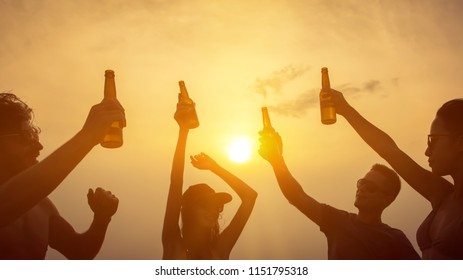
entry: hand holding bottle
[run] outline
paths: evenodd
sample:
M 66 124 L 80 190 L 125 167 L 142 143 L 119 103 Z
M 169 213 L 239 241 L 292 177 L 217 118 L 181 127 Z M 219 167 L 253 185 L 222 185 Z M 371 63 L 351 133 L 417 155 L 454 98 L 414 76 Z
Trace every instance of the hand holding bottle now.
M 185 103 L 180 101 L 181 98 L 179 93 L 179 101 L 176 106 L 176 110 L 174 115 L 174 119 L 176 120 L 180 127 L 191 129 L 191 112 L 195 109 L 193 104 L 191 104 Z
M 180 92 L 178 96 L 178 100 L 177 107 L 176 111 L 174 115 L 175 120 L 178 122 L 179 126 L 191 129 L 195 128 L 199 126 L 199 122 L 196 111 L 195 107 L 195 103 L 193 101 L 189 96 L 184 81 L 179 81 Z
M 96 145 L 101 142 L 110 128 L 113 123 L 116 122 L 120 123 L 122 127 L 125 127 L 126 122 L 124 109 L 121 105 L 117 100 L 105 100 L 100 103 L 93 106 L 90 111 L 85 122 L 81 132 L 88 137 L 89 137 L 93 144 Z
M 259 131 L 259 135 L 260 135 L 259 139 L 260 145 L 258 152 L 260 156 L 272 164 L 275 163 L 282 158 L 283 149 L 283 145 L 282 140 L 280 136 L 277 132 L 271 132 Z
M 344 115 L 346 111 L 350 106 L 344 97 L 342 93 L 334 89 L 331 89 L 332 100 L 334 104 L 336 109 L 336 113 L 340 115 L 344 116 Z

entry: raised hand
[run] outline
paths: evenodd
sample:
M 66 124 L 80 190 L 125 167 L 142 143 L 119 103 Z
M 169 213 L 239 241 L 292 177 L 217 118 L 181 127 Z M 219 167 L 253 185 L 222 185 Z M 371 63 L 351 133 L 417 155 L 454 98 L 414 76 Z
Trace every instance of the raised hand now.
M 260 131 L 259 133 L 260 137 L 259 138 L 260 146 L 258 151 L 262 158 L 263 158 L 269 162 L 272 163 L 281 158 L 283 150 L 283 145 L 282 140 L 280 136 L 277 132 L 266 132 Z
M 103 100 L 102 102 L 93 106 L 90 111 L 88 115 L 84 125 L 81 131 L 87 135 L 91 138 L 95 145 L 101 142 L 102 139 L 107 132 L 113 122 L 117 121 L 124 127 L 126 126 L 125 111 L 121 104 L 116 100 Z
M 199 169 L 204 170 L 212 170 L 215 168 L 219 166 L 213 159 L 204 153 L 201 153 L 194 156 L 190 156 L 191 162 L 193 166 Z
M 344 115 L 345 112 L 349 105 L 341 92 L 337 91 L 338 90 L 331 89 L 331 91 L 332 99 L 335 105 L 336 109 L 336 113 L 340 115 Z
M 98 187 L 94 192 L 93 189 L 89 189 L 87 196 L 89 205 L 91 209 L 97 217 L 106 218 L 110 218 L 117 212 L 118 206 L 119 201 L 117 197 L 110 192 Z
M 189 126 L 191 126 L 192 118 L 196 117 L 195 109 L 195 105 L 196 104 L 192 103 L 181 102 L 181 95 L 179 92 L 179 101 L 177 104 L 176 111 L 174 115 L 174 119 L 177 121 L 178 125 L 182 128 L 193 128 Z

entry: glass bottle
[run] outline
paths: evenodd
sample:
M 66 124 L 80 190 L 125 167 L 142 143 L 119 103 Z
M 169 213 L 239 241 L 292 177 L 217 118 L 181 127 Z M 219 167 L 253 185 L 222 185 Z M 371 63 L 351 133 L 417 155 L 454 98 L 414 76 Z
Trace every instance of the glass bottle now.
M 181 107 L 183 111 L 184 110 L 185 110 L 184 115 L 185 120 L 187 123 L 188 128 L 192 129 L 197 127 L 199 126 L 199 122 L 195 107 L 195 103 L 193 101 L 189 96 L 184 81 L 179 81 L 179 86 L 180 90 L 179 99 L 177 105 L 177 112 Z
M 322 123 L 327 125 L 330 124 L 334 124 L 336 121 L 336 113 L 335 106 L 332 100 L 331 90 L 328 72 L 328 70 L 325 66 L 321 69 L 322 77 L 322 86 L 319 97 L 320 99 L 321 121 Z
M 102 141 L 100 145 L 106 148 L 117 148 L 123 145 L 123 137 L 122 128 L 119 122 L 116 121 L 111 124 L 111 126 Z M 104 96 L 104 100 L 117 100 L 116 95 L 115 78 L 114 80 L 115 75 L 113 70 L 105 70 Z
M 275 132 L 275 131 L 271 124 L 270 118 L 269 116 L 267 107 L 262 107 L 262 112 L 263 124 L 263 128 L 262 132 L 272 133 Z

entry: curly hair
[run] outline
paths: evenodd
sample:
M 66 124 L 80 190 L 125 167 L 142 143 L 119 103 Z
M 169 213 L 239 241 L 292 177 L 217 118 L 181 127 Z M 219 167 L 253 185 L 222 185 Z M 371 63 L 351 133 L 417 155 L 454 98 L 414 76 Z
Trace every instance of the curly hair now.
M 7 133 L 13 133 L 17 132 L 21 130 L 21 125 L 26 121 L 37 133 L 41 130 L 33 125 L 32 126 L 32 122 L 34 117 L 33 110 L 26 103 L 21 100 L 14 94 L 10 93 L 2 92 L 0 95 L 0 133 L 6 134 Z

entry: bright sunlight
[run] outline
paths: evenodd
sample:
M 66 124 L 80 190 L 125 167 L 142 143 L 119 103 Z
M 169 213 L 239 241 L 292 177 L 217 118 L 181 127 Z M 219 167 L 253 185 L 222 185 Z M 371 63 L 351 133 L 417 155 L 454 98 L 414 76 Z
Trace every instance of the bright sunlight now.
M 252 146 L 252 141 L 249 137 L 245 136 L 240 136 L 233 139 L 228 147 L 228 155 L 231 160 L 237 163 L 243 163 L 249 160 L 251 155 Z

